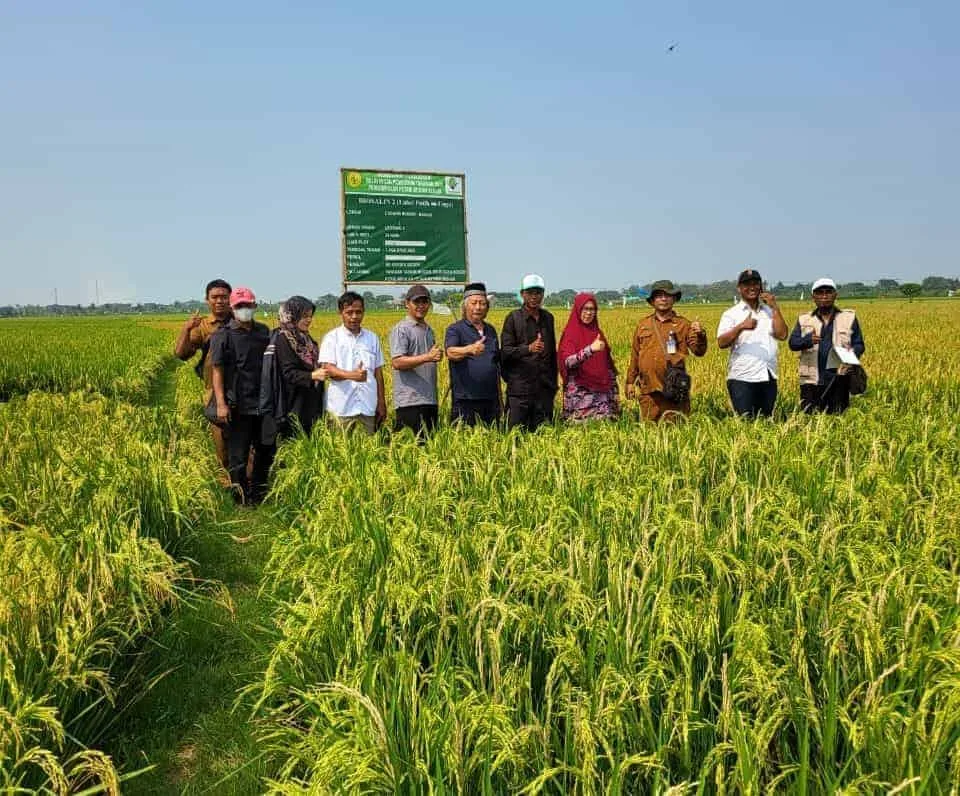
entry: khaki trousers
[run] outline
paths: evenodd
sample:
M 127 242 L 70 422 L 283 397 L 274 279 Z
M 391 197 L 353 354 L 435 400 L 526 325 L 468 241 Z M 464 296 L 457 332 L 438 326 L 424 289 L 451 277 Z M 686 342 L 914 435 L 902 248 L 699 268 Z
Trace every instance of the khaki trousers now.
M 640 395 L 638 401 L 642 420 L 657 422 L 661 420 L 665 422 L 675 422 L 680 415 L 686 416 L 690 414 L 691 409 L 689 400 L 679 404 L 667 401 L 660 392 Z

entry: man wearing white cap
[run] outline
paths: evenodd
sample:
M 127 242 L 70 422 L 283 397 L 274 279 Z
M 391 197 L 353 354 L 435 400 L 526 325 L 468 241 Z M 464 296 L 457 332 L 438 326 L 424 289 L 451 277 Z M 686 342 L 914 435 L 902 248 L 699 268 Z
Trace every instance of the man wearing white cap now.
M 807 413 L 824 412 L 831 414 L 841 414 L 849 405 L 850 388 L 848 375 L 839 371 L 829 356 L 835 347 L 851 349 L 858 358 L 864 354 L 865 346 L 858 321 L 853 310 L 842 310 L 836 307 L 837 290 L 835 282 L 829 278 L 819 278 L 813 283 L 812 293 L 816 306 L 814 311 L 800 316 L 789 338 L 789 346 L 791 350 L 800 352 L 799 367 L 801 408 Z
M 511 428 L 519 426 L 531 431 L 552 418 L 557 383 L 556 341 L 553 315 L 541 307 L 545 290 L 544 280 L 539 274 L 526 274 L 521 281 L 522 307 L 507 315 L 501 336 L 501 355 L 502 375 L 507 387 L 508 423 Z

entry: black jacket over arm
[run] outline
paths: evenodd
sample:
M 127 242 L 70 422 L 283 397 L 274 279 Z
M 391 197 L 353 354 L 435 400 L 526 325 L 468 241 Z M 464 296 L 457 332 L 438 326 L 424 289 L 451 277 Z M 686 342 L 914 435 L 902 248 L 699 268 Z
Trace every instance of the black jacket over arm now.
M 298 356 L 283 333 L 276 333 L 275 338 L 275 351 L 285 391 L 286 405 L 289 417 L 296 416 L 305 432 L 309 433 L 315 421 L 323 414 L 323 393 L 322 382 L 313 382 L 311 375 L 313 369 Z

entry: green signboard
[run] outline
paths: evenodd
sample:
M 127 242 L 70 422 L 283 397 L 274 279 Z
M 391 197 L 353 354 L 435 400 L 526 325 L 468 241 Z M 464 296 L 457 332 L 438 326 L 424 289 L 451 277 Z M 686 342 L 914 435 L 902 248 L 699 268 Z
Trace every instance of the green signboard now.
M 464 175 L 348 169 L 344 168 L 341 173 L 343 224 L 343 283 L 411 284 L 416 283 L 467 283 L 468 279 L 464 193 Z

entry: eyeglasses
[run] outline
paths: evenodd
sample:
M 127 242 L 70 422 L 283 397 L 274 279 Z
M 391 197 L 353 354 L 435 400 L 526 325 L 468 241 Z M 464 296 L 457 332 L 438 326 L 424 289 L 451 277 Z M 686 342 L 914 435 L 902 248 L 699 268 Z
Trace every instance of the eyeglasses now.
M 431 299 L 424 297 L 419 297 L 412 299 L 412 303 L 416 305 L 427 305 L 431 303 Z
M 595 307 L 589 306 L 586 306 L 582 307 L 581 312 L 595 313 L 597 312 L 597 308 Z

